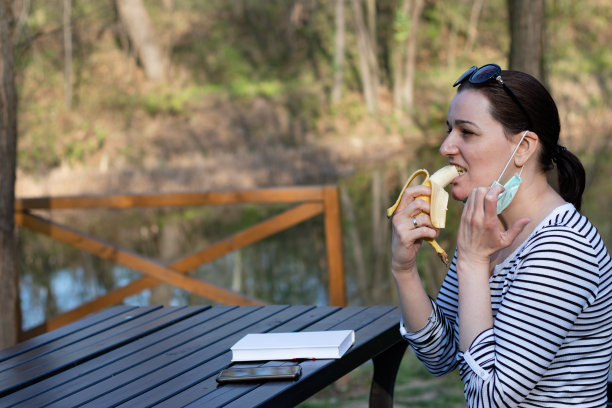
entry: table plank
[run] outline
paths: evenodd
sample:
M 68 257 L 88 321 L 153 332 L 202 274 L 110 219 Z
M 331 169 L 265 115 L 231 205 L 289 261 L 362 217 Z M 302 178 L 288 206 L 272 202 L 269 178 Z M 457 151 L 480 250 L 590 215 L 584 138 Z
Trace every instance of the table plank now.
M 235 400 L 241 401 L 240 404 L 246 404 L 242 397 L 249 399 L 254 392 L 259 398 L 266 398 L 270 392 L 275 392 L 277 387 L 285 388 L 294 386 L 297 382 L 291 381 L 277 381 L 266 383 L 266 387 L 271 386 L 275 387 L 273 391 L 267 389 L 262 392 L 259 391 L 260 383 L 242 384 L 237 388 L 235 384 L 221 386 L 217 385 L 215 376 L 204 380 L 198 388 L 188 394 L 199 397 L 188 402 L 194 406 L 204 406 L 208 407 L 223 406 Z M 335 313 L 313 322 L 303 328 L 304 331 L 335 330 L 344 322 L 348 320 L 356 332 L 356 346 L 360 341 L 360 337 L 370 339 L 368 331 L 359 332 L 366 326 L 390 311 L 392 307 L 365 308 L 361 307 L 350 307 L 339 310 Z M 181 406 L 189 399 L 186 392 L 183 397 L 179 400 L 173 398 L 158 406 L 162 407 Z M 400 319 L 394 316 L 395 321 L 390 326 L 397 325 Z M 278 327 L 278 331 L 286 331 L 289 327 Z M 319 360 L 330 363 L 336 360 Z M 303 371 L 301 379 L 305 376 Z M 354 346 L 348 351 L 353 351 Z M 247 404 L 241 406 L 251 406 Z
M 84 339 L 89 339 L 95 336 L 108 336 L 109 331 L 118 326 L 125 324 L 128 320 L 135 319 L 152 312 L 156 310 L 163 310 L 159 306 L 135 308 L 99 322 L 95 324 L 48 342 L 38 347 L 20 353 L 0 363 L 0 372 L 31 361 L 36 358 L 39 358 L 67 347 L 82 343 Z
M 219 359 L 212 361 L 208 364 L 198 366 L 157 387 L 130 400 L 123 405 L 125 408 L 155 406 L 160 408 L 182 406 L 217 388 L 216 377 L 219 371 L 231 364 L 231 352 L 228 347 L 225 353 L 221 355 Z M 292 319 L 274 328 L 270 332 L 298 331 L 338 311 L 340 307 L 308 307 L 302 306 L 303 311 L 294 307 L 296 314 Z M 239 338 L 251 331 L 246 328 L 235 336 Z M 211 378 L 213 381 L 203 381 Z
M 163 366 L 159 361 L 155 361 L 155 368 L 152 367 L 146 375 L 124 385 L 118 390 L 114 390 L 112 394 L 105 393 L 98 398 L 87 403 L 83 407 L 115 406 L 115 404 L 124 403 L 144 392 L 153 389 L 170 380 L 178 375 L 194 368 L 203 363 L 227 353 L 229 348 L 240 338 L 246 330 L 256 332 L 266 332 L 285 322 L 295 318 L 297 314 L 301 313 L 309 307 L 299 306 L 266 306 L 239 322 L 233 322 L 203 337 L 202 343 L 204 347 L 189 355 L 176 360 L 169 364 Z M 207 365 L 208 377 L 218 373 L 219 366 Z M 129 378 L 123 378 L 124 382 Z
M 396 340 L 403 340 L 399 334 L 399 312 L 394 308 L 386 308 L 382 307 L 375 311 L 385 313 L 377 316 L 370 307 L 360 314 L 366 319 L 373 318 L 367 324 L 356 330 L 356 336 L 355 343 L 342 359 L 334 360 L 307 360 L 301 363 L 302 369 L 302 375 L 298 381 L 300 385 L 290 382 L 268 382 L 261 385 L 252 391 L 228 403 L 222 403 L 226 408 L 236 408 L 248 406 L 271 407 L 281 404 L 285 406 L 292 406 L 296 405 L 362 364 L 386 348 L 383 344 L 390 344 Z M 209 406 L 202 403 L 204 399 L 198 399 L 192 406 Z M 341 323 L 332 329 L 340 329 L 346 326 Z M 259 402 L 255 405 L 253 401 Z
M 121 386 L 126 375 L 138 371 L 140 367 L 147 366 L 138 372 L 141 376 L 148 371 L 155 370 L 156 366 L 150 361 L 165 357 L 170 358 L 179 358 L 181 354 L 186 355 L 194 348 L 194 341 L 206 334 L 208 330 L 213 330 L 227 324 L 228 319 L 238 319 L 253 312 L 259 307 L 236 307 L 226 306 L 213 308 L 211 312 L 206 311 L 184 320 L 170 327 L 151 334 L 138 340 L 133 345 L 129 344 L 119 349 L 114 353 L 120 353 L 121 357 L 115 356 L 113 361 L 82 376 L 76 381 L 70 381 L 53 390 L 53 393 L 47 393 L 47 398 L 52 396 L 52 400 L 46 400 L 48 406 L 62 407 L 79 405 Z
M 0 406 L 10 406 L 21 403 L 27 406 L 41 406 L 62 397 L 69 395 L 83 387 L 82 383 L 94 383 L 102 379 L 105 372 L 109 376 L 124 365 L 123 359 L 133 354 L 146 353 L 147 348 L 151 346 L 150 333 L 157 331 L 158 338 L 173 338 L 186 329 L 209 319 L 227 310 L 237 308 L 233 306 L 216 307 L 212 309 L 208 306 L 187 306 L 189 307 L 166 308 L 170 313 L 160 316 L 157 320 L 133 329 L 139 331 L 134 332 L 134 341 L 110 351 L 97 357 L 82 363 L 0 398 Z
M 10 358 L 13 358 L 25 352 L 47 344 L 53 341 L 78 331 L 89 327 L 114 316 L 126 313 L 136 308 L 136 306 L 122 306 L 109 307 L 104 310 L 62 327 L 40 335 L 7 348 L 0 350 L 0 362 Z
M 122 402 L 135 394 L 139 394 L 166 380 L 168 375 L 175 376 L 175 370 L 181 370 L 181 365 L 189 365 L 196 361 L 206 361 L 225 351 L 225 345 L 223 341 L 232 333 L 258 320 L 269 318 L 288 306 L 269 306 L 265 308 L 259 307 L 242 307 L 219 316 L 211 320 L 202 328 L 181 334 L 180 338 L 175 338 L 176 342 L 166 342 L 162 345 L 156 344 L 156 353 L 151 356 L 134 356 L 122 360 L 126 367 L 111 376 L 50 405 L 60 407 L 81 405 L 100 406 L 111 406 Z M 155 343 L 155 338 L 149 340 Z
M 111 339 L 107 347 L 111 347 L 120 339 L 113 336 L 113 329 L 117 329 L 119 326 L 124 327 L 129 322 L 137 320 L 150 313 L 168 313 L 158 306 L 135 308 L 126 313 L 120 314 L 79 331 L 55 340 L 33 350 L 28 351 L 6 360 L 0 364 L 0 373 L 19 366 L 18 375 L 0 377 L 0 396 L 4 395 L 14 389 L 20 388 L 52 374 L 57 371 L 62 370 L 70 365 L 78 363 L 103 352 L 99 347 L 87 347 L 87 344 L 91 344 L 104 339 Z

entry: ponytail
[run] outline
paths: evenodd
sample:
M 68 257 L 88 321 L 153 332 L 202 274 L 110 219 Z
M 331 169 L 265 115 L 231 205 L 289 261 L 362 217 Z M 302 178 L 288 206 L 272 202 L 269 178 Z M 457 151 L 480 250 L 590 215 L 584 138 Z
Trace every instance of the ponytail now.
M 556 164 L 558 176 L 559 193 L 566 201 L 572 203 L 579 212 L 581 208 L 582 197 L 585 187 L 585 171 L 583 165 L 577 157 L 563 146 L 557 145 L 557 150 L 551 159 Z

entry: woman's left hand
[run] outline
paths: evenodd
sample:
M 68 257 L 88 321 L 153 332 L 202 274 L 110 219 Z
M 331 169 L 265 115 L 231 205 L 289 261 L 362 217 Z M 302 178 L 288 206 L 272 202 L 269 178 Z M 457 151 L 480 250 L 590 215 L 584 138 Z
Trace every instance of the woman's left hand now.
M 499 250 L 509 246 L 529 222 L 529 218 L 523 218 L 516 221 L 508 230 L 504 230 L 503 226 L 499 220 L 496 212 L 497 204 L 497 198 L 503 190 L 503 186 L 496 185 L 490 188 L 486 187 L 475 188 L 470 194 L 464 207 L 458 232 L 457 245 L 458 257 L 471 262 L 482 262 L 488 264 L 492 254 Z

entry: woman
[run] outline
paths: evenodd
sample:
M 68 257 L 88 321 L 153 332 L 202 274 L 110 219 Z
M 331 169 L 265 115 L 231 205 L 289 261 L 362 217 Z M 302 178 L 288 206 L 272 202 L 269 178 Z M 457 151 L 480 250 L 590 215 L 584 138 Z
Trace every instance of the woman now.
M 470 407 L 603 407 L 607 403 L 606 386 L 612 352 L 612 260 L 599 235 L 588 219 L 579 213 L 585 180 L 584 170 L 578 159 L 558 143 L 560 123 L 556 105 L 547 91 L 534 77 L 521 72 L 503 71 L 494 63 L 471 68 L 454 84 L 460 88 L 450 104 L 447 121 L 448 135 L 441 146 L 440 153 L 465 172 L 453 180 L 451 193 L 454 199 L 465 202 L 458 233 L 456 253 L 436 300 L 429 298 L 422 285 L 416 266 L 416 255 L 424 238 L 434 238 L 439 234 L 428 218 L 429 204 L 415 197 L 431 194 L 427 186 L 408 187 L 392 220 L 392 272 L 398 290 L 402 315 L 401 332 L 431 373 L 441 375 L 458 368 L 465 387 L 465 396 Z M 547 175 L 557 172 L 559 192 L 548 183 Z

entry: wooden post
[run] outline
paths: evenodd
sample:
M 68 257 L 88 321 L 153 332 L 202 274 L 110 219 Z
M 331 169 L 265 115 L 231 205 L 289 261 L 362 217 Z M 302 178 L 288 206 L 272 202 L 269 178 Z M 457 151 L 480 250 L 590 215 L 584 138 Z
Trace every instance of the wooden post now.
M 343 257 L 341 221 L 338 186 L 324 186 L 324 217 L 325 231 L 329 276 L 329 289 L 330 305 L 346 307 Z

